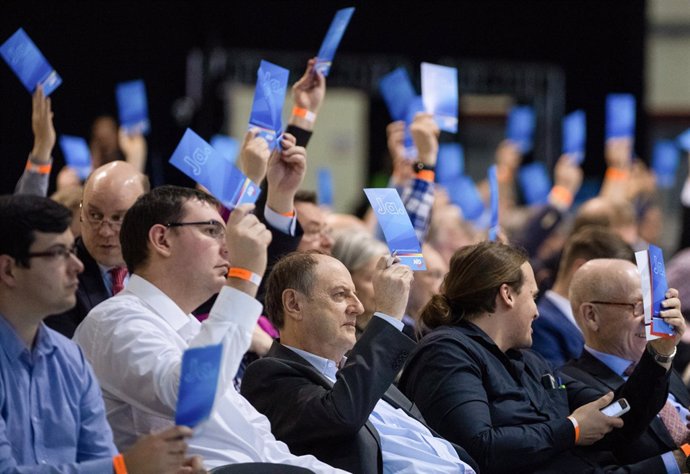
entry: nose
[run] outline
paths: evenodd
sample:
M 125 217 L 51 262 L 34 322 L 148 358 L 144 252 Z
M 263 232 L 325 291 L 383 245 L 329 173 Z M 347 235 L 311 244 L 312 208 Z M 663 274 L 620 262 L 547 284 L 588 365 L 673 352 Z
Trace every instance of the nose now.
M 98 232 L 100 236 L 108 237 L 114 235 L 119 235 L 119 228 L 116 232 L 111 225 L 109 221 L 104 221 L 99 224 Z
M 69 264 L 71 269 L 74 269 L 77 274 L 81 274 L 84 270 L 84 266 L 82 262 L 76 255 L 77 254 L 70 254 L 68 264 Z
M 353 296 L 353 299 L 350 306 L 351 312 L 357 316 L 358 316 L 364 313 L 364 309 L 363 305 L 359 299 L 355 296 Z
M 322 250 L 323 250 L 330 253 L 334 243 L 334 240 L 330 232 L 325 231 L 321 233 L 321 244 Z

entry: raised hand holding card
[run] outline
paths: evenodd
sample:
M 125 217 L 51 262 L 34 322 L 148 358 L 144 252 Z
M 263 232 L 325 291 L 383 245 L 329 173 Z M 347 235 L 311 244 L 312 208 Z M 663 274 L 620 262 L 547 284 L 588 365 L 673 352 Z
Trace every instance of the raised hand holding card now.
M 20 28 L 0 46 L 0 54 L 28 91 L 33 94 L 38 85 L 43 86 L 43 92 L 46 97 L 50 95 L 62 82 L 61 78 L 48 62 L 40 51 L 22 28 Z

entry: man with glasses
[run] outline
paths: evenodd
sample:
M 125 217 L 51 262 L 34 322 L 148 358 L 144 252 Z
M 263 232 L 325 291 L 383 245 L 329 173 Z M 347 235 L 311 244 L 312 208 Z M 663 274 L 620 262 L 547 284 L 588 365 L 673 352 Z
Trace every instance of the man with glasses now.
M 628 261 L 616 259 L 593 259 L 581 266 L 573 276 L 569 291 L 571 305 L 577 322 L 583 332 L 585 343 L 584 350 L 580 358 L 563 366 L 563 372 L 605 393 L 616 389 L 622 385 L 646 350 L 652 352 L 645 338 L 644 313 L 640 278 L 635 265 Z M 678 465 L 684 466 L 682 472 L 687 472 L 685 465 L 686 456 L 680 448 L 690 441 L 690 431 L 687 427 L 690 402 L 690 395 L 677 373 L 671 372 L 668 401 L 643 434 L 615 453 L 622 463 L 632 463 L 661 454 L 667 473 L 679 473 Z M 664 307 L 676 311 L 679 306 L 677 289 L 668 289 Z M 671 359 L 675 353 L 668 356 L 653 354 L 656 358 Z

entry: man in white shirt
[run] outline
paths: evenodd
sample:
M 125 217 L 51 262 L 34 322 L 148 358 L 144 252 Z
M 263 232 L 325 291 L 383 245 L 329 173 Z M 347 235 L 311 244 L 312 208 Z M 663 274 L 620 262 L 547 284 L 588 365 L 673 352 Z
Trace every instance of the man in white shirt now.
M 103 391 L 108 417 L 118 446 L 127 446 L 141 433 L 172 424 L 176 407 L 182 354 L 189 347 L 223 343 L 224 349 L 222 375 L 212 416 L 198 427 L 189 443 L 191 453 L 205 453 L 206 468 L 237 462 L 266 462 L 298 465 L 317 472 L 332 472 L 336 471 L 312 457 L 296 457 L 271 435 L 269 422 L 235 391 L 232 385 L 232 377 L 249 345 L 252 333 L 262 307 L 254 298 L 266 265 L 266 249 L 271 239 L 271 233 L 249 212 L 253 206 L 242 205 L 233 211 L 226 227 L 218 211 L 219 203 L 206 193 L 186 188 L 162 186 L 141 197 L 126 214 L 121 231 L 122 252 L 132 277 L 124 291 L 93 309 L 76 332 L 75 338 L 92 364 Z M 220 292 L 207 320 L 201 324 L 189 313 L 214 294 Z

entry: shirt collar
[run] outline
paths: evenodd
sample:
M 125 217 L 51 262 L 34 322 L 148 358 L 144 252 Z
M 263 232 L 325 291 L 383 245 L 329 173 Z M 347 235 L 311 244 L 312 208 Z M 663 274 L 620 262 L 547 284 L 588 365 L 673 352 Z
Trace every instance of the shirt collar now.
M 55 343 L 53 337 L 48 329 L 43 323 L 39 324 L 36 340 L 33 350 L 29 349 L 17 333 L 13 326 L 6 320 L 4 316 L 0 314 L 0 345 L 5 351 L 7 355 L 10 359 L 18 359 L 25 352 L 37 355 L 46 355 L 52 352 L 55 347 Z
M 585 344 L 584 349 L 587 351 L 619 376 L 623 377 L 626 370 L 634 361 L 627 360 L 614 355 L 601 352 L 593 349 Z
M 294 347 L 283 344 L 286 348 L 291 350 L 306 360 L 321 374 L 333 382 L 335 382 L 338 369 L 338 365 L 333 361 Z M 340 365 L 342 366 L 346 362 L 346 358 L 344 356 Z
M 199 324 L 195 317 L 184 313 L 178 305 L 168 296 L 153 284 L 145 279 L 135 274 L 131 274 L 127 287 L 119 294 L 124 295 L 128 293 L 132 293 L 139 298 L 157 314 L 161 317 L 177 332 L 191 321 L 195 321 Z

